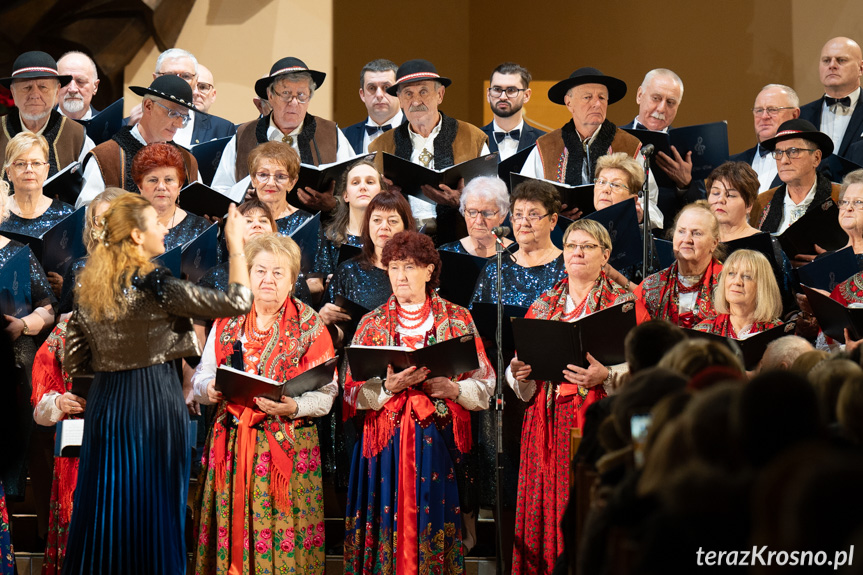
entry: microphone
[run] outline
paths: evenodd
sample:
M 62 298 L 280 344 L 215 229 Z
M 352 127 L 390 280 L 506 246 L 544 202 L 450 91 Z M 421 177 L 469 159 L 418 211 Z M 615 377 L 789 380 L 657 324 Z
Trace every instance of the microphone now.
M 648 157 L 652 156 L 655 152 L 655 148 L 653 144 L 647 144 L 641 148 L 641 152 L 644 157 Z
M 512 230 L 508 227 L 504 226 L 500 226 L 492 229 L 492 233 L 498 238 L 508 236 Z

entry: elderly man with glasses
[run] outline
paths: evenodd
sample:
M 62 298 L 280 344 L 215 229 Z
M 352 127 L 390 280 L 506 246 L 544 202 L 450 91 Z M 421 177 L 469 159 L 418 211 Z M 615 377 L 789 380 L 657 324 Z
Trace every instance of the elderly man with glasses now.
M 10 89 L 16 109 L 0 119 L 0 150 L 5 149 L 9 141 L 19 133 L 27 131 L 43 136 L 49 143 L 49 177 L 76 161 L 82 161 L 95 144 L 86 136 L 83 126 L 66 118 L 55 109 L 58 101 L 60 88 L 72 82 L 72 76 L 59 74 L 57 63 L 46 52 L 32 51 L 20 55 L 14 62 L 12 76 L 0 79 L 0 84 Z
M 820 162 L 834 151 L 833 142 L 829 136 L 817 130 L 814 125 L 804 119 L 792 119 L 781 124 L 775 136 L 761 143 L 775 158 L 779 178 L 782 184 L 757 196 L 750 214 L 750 224 L 764 232 L 780 234 L 810 210 L 818 209 L 828 200 L 838 201 L 840 185 L 832 182 L 817 171 Z
M 324 72 L 309 69 L 303 61 L 293 57 L 286 57 L 276 62 L 271 68 L 269 74 L 255 82 L 255 91 L 259 98 L 267 100 L 273 111 L 267 115 L 240 125 L 235 136 L 226 146 L 213 179 L 213 187 L 227 194 L 234 185 L 248 176 L 248 155 L 257 145 L 270 141 L 280 141 L 290 144 L 298 154 L 302 163 L 314 165 L 345 161 L 354 156 L 354 150 L 336 123 L 308 113 L 308 109 L 315 92 L 323 83 L 326 77 Z M 305 188 L 298 191 L 299 199 L 308 206 L 327 211 L 336 206 L 333 194 L 334 182 L 329 190 L 321 191 Z
M 188 180 L 195 180 L 198 173 L 197 162 L 190 152 L 173 141 L 175 134 L 191 122 L 190 111 L 194 111 L 192 87 L 177 75 L 164 75 L 156 78 L 149 87 L 132 86 L 130 90 L 143 97 L 141 120 L 133 126 L 125 126 L 108 141 L 95 147 L 85 161 L 84 179 L 85 185 L 76 203 L 76 207 L 87 204 L 107 187 L 118 187 L 137 194 L 138 188 L 132 178 L 131 169 L 133 158 L 138 151 L 148 144 L 166 142 L 177 146 L 184 158 Z

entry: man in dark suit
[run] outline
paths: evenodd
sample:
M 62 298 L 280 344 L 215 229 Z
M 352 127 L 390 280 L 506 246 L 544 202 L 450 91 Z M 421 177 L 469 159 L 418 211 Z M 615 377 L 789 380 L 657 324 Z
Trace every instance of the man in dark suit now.
M 730 156 L 729 161 L 741 161 L 750 165 L 758 175 L 760 184 L 759 194 L 783 184 L 778 175 L 776 162 L 762 143 L 774 137 L 780 125 L 789 120 L 795 119 L 800 116 L 799 99 L 795 91 L 790 87 L 779 84 L 768 84 L 761 90 L 756 98 L 753 109 L 754 125 L 757 142 L 756 146 L 748 149 L 743 152 Z
M 494 116 L 494 120 L 480 129 L 487 134 L 490 152 L 499 152 L 499 161 L 505 160 L 517 152 L 525 149 L 534 144 L 537 138 L 545 133 L 524 122 L 522 108 L 530 100 L 531 92 L 529 85 L 532 77 L 528 70 L 516 63 L 506 62 L 496 67 L 491 75 L 487 98 Z
M 356 153 L 361 154 L 367 153 L 369 144 L 382 134 L 387 131 L 402 124 L 406 118 L 399 106 L 398 98 L 387 93 L 387 88 L 395 84 L 398 66 L 390 60 L 384 59 L 377 59 L 364 66 L 361 72 L 361 82 L 359 94 L 367 109 L 369 115 L 365 120 L 352 125 L 342 131 Z
M 198 67 L 198 76 L 194 92 L 194 99 L 195 107 L 202 113 L 196 115 L 193 125 L 191 144 L 197 144 L 219 138 L 230 137 L 236 133 L 236 126 L 231 122 L 223 118 L 210 114 L 209 110 L 216 99 L 216 90 L 212 72 L 199 62 Z
M 854 144 L 863 141 L 863 106 L 860 101 L 861 97 L 860 78 L 863 73 L 863 54 L 859 45 L 849 38 L 839 37 L 829 40 L 822 48 L 818 74 L 826 92 L 822 97 L 801 107 L 800 117 L 809 121 L 830 137 L 834 144 L 836 154 L 847 158 L 850 147 Z

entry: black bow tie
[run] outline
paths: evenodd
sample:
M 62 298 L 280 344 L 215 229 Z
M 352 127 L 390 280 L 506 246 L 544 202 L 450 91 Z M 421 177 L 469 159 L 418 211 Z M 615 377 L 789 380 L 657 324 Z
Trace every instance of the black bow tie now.
M 498 144 L 502 142 L 506 137 L 509 137 L 516 141 L 520 139 L 520 129 L 515 129 L 509 132 L 494 132 L 495 139 Z
M 392 129 L 392 127 L 390 124 L 386 124 L 382 126 L 372 125 L 366 125 L 365 128 L 369 136 L 373 135 L 380 131 L 386 132 Z
M 757 149 L 759 156 L 763 158 L 763 157 L 767 156 L 770 152 L 769 150 L 759 144 L 757 148 Z
M 828 107 L 832 107 L 837 104 L 840 104 L 847 108 L 850 108 L 851 100 L 850 95 L 842 98 L 833 98 L 825 95 L 825 101 Z

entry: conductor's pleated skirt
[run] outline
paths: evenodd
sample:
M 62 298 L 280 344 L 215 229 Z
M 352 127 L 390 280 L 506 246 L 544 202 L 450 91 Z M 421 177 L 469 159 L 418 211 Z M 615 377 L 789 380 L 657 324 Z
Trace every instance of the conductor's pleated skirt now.
M 171 364 L 161 364 L 143 368 L 118 372 L 97 373 L 88 395 L 85 416 L 85 429 L 63 574 L 140 575 L 184 574 L 186 562 L 184 527 L 190 465 L 189 420 L 176 370 Z

